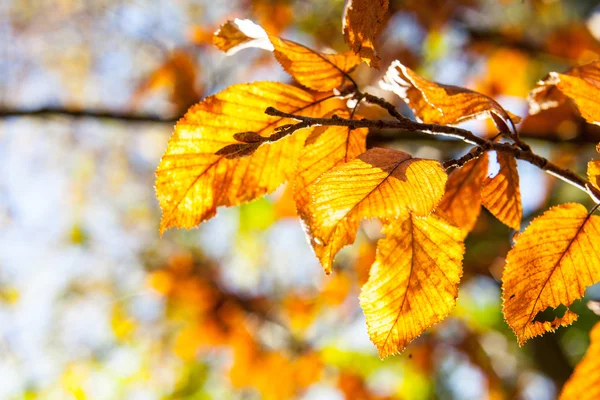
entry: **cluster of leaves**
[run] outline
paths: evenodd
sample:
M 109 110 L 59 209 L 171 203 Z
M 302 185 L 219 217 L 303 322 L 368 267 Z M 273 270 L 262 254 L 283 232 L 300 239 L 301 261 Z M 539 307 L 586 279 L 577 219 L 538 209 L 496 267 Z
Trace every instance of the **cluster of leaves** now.
M 286 181 L 291 182 L 298 213 L 314 250 L 327 274 L 332 271 L 335 254 L 343 247 L 354 242 L 361 220 L 375 218 L 381 220 L 385 237 L 377 244 L 377 255 L 360 297 L 371 338 L 382 357 L 400 352 L 427 328 L 446 317 L 455 304 L 462 271 L 465 237 L 473 229 L 482 205 L 510 228 L 521 229 L 522 208 L 516 159 L 523 159 L 585 191 L 596 203 L 600 202 L 600 161 L 590 161 L 587 180 L 556 166 L 536 154 L 523 142 L 515 125 L 521 120 L 489 97 L 469 89 L 429 82 L 398 61 L 392 62 L 379 85 L 401 97 L 414 112 L 417 123 L 401 116 L 388 101 L 360 91 L 350 74 L 362 61 L 377 69 L 379 62 L 373 43 L 389 2 L 383 0 L 373 2 L 354 0 L 347 3 L 344 19 L 344 36 L 353 51 L 338 54 L 322 53 L 272 34 L 248 20 L 229 21 L 215 33 L 213 43 L 229 55 L 249 46 L 271 51 L 285 70 L 305 89 L 281 83 L 261 82 L 234 85 L 190 108 L 177 125 L 157 170 L 156 191 L 163 213 L 161 232 L 172 227 L 191 228 L 214 216 L 219 206 L 234 206 L 270 193 Z M 550 208 L 518 235 L 508 255 L 502 279 L 504 317 L 522 345 L 529 339 L 573 322 L 578 316 L 570 310 L 552 321 L 538 321 L 537 315 L 549 308 L 568 306 L 583 296 L 586 287 L 600 281 L 600 218 L 580 204 L 570 203 Z M 600 63 L 595 62 L 560 73 L 552 72 L 530 93 L 530 115 L 571 101 L 589 123 L 600 124 Z M 445 162 L 416 158 L 402 151 L 365 146 L 369 128 L 409 130 L 454 137 L 476 146 L 466 156 Z M 498 130 L 497 136 L 484 138 L 451 126 L 474 118 L 491 118 Z M 360 107 L 367 103 L 385 108 L 393 120 L 370 120 L 360 116 Z M 488 154 L 494 150 L 500 167 L 496 176 L 488 177 Z

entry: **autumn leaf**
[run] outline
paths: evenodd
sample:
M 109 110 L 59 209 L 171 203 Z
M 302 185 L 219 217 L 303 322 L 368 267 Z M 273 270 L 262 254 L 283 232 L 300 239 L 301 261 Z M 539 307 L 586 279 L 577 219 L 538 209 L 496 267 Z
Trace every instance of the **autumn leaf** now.
M 350 52 L 335 54 L 327 54 L 314 51 L 300 44 L 268 34 L 263 28 L 249 20 L 236 19 L 223 24 L 215 34 L 213 42 L 217 47 L 230 55 L 244 48 L 253 47 L 273 51 L 275 57 L 285 70 L 298 82 L 308 88 L 318 91 L 327 91 L 341 87 L 347 78 L 347 74 L 355 68 L 361 62 L 361 58 Z
M 316 101 L 310 94 L 300 89 L 280 83 L 257 82 L 250 84 L 234 85 L 192 107 L 177 124 L 156 172 L 156 192 L 163 214 L 161 232 L 171 227 L 190 228 L 215 215 L 217 206 L 230 206 L 243 203 L 273 191 L 291 176 L 310 130 L 301 130 L 272 144 L 250 143 L 241 143 L 233 137 L 240 132 L 242 136 L 268 136 L 277 127 L 294 121 L 288 119 L 266 115 L 263 111 L 270 105 L 285 111 L 318 117 L 324 114 L 324 103 Z M 251 155 L 241 158 L 232 158 L 214 153 L 227 146 L 232 146 Z
M 555 309 L 562 304 L 568 307 L 576 300 L 584 295 L 586 287 L 600 281 L 600 217 L 589 214 L 583 205 L 575 203 L 568 203 L 551 208 L 535 220 L 518 236 L 515 246 L 508 252 L 506 265 L 502 279 L 504 317 L 517 336 L 519 344 L 523 345 L 528 339 L 570 324 L 577 319 L 577 315 L 568 309 L 563 317 L 557 317 L 552 321 L 541 322 L 534 319 L 538 314 L 550 307 Z
M 465 235 L 469 233 L 474 227 L 480 212 L 482 201 L 482 197 L 481 193 L 484 181 L 488 172 L 488 157 L 487 153 L 483 153 L 480 157 L 469 161 L 463 166 L 450 173 L 446 187 L 446 191 L 439 205 L 436 210 L 436 214 L 439 215 L 454 225 L 462 229 Z
M 370 338 L 378 349 L 381 358 L 401 352 L 407 345 L 427 328 L 445 318 L 454 306 L 458 293 L 458 284 L 462 275 L 462 260 L 465 249 L 462 241 L 463 233 L 434 214 L 424 219 L 411 214 L 407 219 L 395 221 L 384 227 L 385 238 L 379 241 L 376 261 L 372 266 L 368 282 L 363 286 L 359 301 L 365 313 Z
M 339 165 L 348 162 L 366 151 L 366 137 L 369 130 L 365 128 L 357 129 L 351 129 L 347 127 L 320 127 L 315 129 L 313 133 L 307 140 L 305 149 L 301 156 L 294 181 L 294 196 L 299 216 L 305 221 L 310 220 L 310 214 L 307 208 L 309 204 L 311 192 L 317 180 L 322 174 Z M 350 113 L 346 111 L 336 113 L 343 118 L 350 118 Z M 354 119 L 360 118 L 355 115 Z
M 590 161 L 588 164 L 587 172 L 588 180 L 594 185 L 598 188 L 600 188 L 600 160 L 593 160 L 595 161 Z
M 137 108 L 144 97 L 151 93 L 160 89 L 166 88 L 170 90 L 170 98 L 177 111 L 182 113 L 193 104 L 200 100 L 202 89 L 195 86 L 198 67 L 194 62 L 188 53 L 182 50 L 175 50 L 164 62 L 160 67 L 153 71 L 135 90 L 132 100 L 132 107 Z
M 522 214 L 522 206 L 519 182 L 519 178 L 516 160 L 513 156 L 507 153 L 500 152 L 496 154 L 499 167 L 499 172 L 492 178 L 486 177 L 483 183 L 481 195 L 483 205 L 495 216 L 502 222 L 508 226 L 516 230 L 520 229 Z
M 590 123 L 600 125 L 600 62 L 596 61 L 591 63 L 571 68 L 564 73 L 550 72 L 548 76 L 538 82 L 536 88 L 531 91 L 529 98 L 529 113 L 533 115 L 539 113 L 540 111 L 556 107 L 562 103 L 568 98 L 572 100 L 577 107 L 582 117 Z
M 594 400 L 600 398 L 600 322 L 597 322 L 590 332 L 590 344 L 582 360 L 576 366 L 572 374 L 563 387 L 558 400 Z
M 343 31 L 345 40 L 350 46 L 355 53 L 359 54 L 366 63 L 370 66 L 378 69 L 380 60 L 376 53 L 374 42 L 382 24 L 389 5 L 389 0 L 347 0 L 344 11 L 343 22 Z
M 482 94 L 465 88 L 435 83 L 424 79 L 398 61 L 393 61 L 380 84 L 383 89 L 393 92 L 403 99 L 412 110 L 419 121 L 431 124 L 450 125 L 484 117 L 491 117 L 498 128 L 502 132 L 516 132 L 514 124 L 519 122 L 520 118 L 506 111 L 494 100 Z
M 316 254 L 327 273 L 331 273 L 334 256 L 345 245 L 353 243 L 361 220 L 368 218 L 394 218 L 406 215 L 409 210 L 420 216 L 427 216 L 436 206 L 443 194 L 446 181 L 446 175 L 438 161 L 430 160 L 416 159 L 403 152 L 388 149 L 374 148 L 345 164 L 339 166 L 322 175 L 315 185 L 312 194 L 312 200 L 306 208 L 307 226 L 309 236 Z

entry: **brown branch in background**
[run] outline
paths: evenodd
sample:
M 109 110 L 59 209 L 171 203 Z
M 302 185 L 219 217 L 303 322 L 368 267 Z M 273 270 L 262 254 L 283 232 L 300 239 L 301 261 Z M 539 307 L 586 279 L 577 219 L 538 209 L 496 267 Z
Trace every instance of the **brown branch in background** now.
M 174 117 L 162 116 L 154 114 L 135 114 L 123 112 L 103 110 L 82 110 L 59 108 L 46 107 L 38 109 L 28 110 L 0 109 L 0 119 L 4 119 L 14 117 L 29 117 L 46 118 L 54 116 L 62 116 L 72 118 L 84 118 L 107 119 L 116 120 L 125 122 L 156 123 L 175 123 L 179 117 Z

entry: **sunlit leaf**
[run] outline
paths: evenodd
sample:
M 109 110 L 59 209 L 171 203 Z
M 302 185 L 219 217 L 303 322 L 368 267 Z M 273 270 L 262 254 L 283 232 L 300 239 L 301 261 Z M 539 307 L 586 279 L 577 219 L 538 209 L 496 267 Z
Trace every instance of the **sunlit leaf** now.
M 519 178 L 516 160 L 511 154 L 498 152 L 496 157 L 500 167 L 498 173 L 492 178 L 486 177 L 483 183 L 481 194 L 482 202 L 485 207 L 502 222 L 508 226 L 516 230 L 520 229 L 522 214 L 522 206 L 519 182 Z
M 272 144 L 264 144 L 257 149 L 259 143 L 242 144 L 233 138 L 236 133 L 249 132 L 267 136 L 278 126 L 292 122 L 288 119 L 265 115 L 264 110 L 269 106 L 274 106 L 281 110 L 313 116 L 320 116 L 324 103 L 319 103 L 307 92 L 281 83 L 258 82 L 250 84 L 234 85 L 222 92 L 208 98 L 191 108 L 177 124 L 166 151 L 156 171 L 156 191 L 163 213 L 161 232 L 171 227 L 190 228 L 215 215 L 217 206 L 237 205 L 273 191 L 293 173 L 299 155 L 310 130 L 301 130 Z M 247 157 L 233 158 L 214 154 L 226 146 L 238 146 L 240 152 L 253 153 Z
M 598 188 L 600 188 L 600 160 L 596 160 L 588 162 L 587 174 L 589 181 Z
M 487 153 L 483 153 L 479 158 L 468 161 L 463 167 L 453 171 L 449 176 L 445 194 L 436 210 L 436 214 L 440 215 L 454 225 L 462 229 L 465 235 L 469 233 L 474 227 L 480 213 L 482 201 L 481 192 L 483 184 L 488 172 L 488 158 Z
M 347 0 L 344 11 L 343 22 L 343 29 L 345 41 L 349 44 L 353 51 L 361 56 L 364 61 L 370 66 L 378 69 L 380 60 L 375 51 L 375 40 L 387 11 L 389 4 L 389 0 Z
M 395 221 L 383 229 L 387 237 L 379 241 L 377 257 L 370 273 L 369 280 L 363 287 L 360 298 L 360 302 L 365 314 L 370 337 L 377 347 L 381 358 L 401 352 L 410 342 L 421 334 L 425 329 L 446 317 L 454 306 L 458 291 L 458 285 L 462 272 L 462 260 L 464 252 L 464 246 L 462 242 L 463 232 L 434 215 L 422 219 L 412 214 L 407 219 Z
M 556 107 L 562 103 L 568 98 L 574 102 L 582 116 L 590 123 L 596 124 L 600 124 L 600 62 L 596 61 L 591 63 L 569 69 L 564 73 L 550 72 L 548 76 L 542 80 L 538 82 L 536 88 L 531 91 L 529 98 L 529 113 L 534 114 L 547 109 Z
M 594 400 L 600 398 L 600 323 L 596 323 L 590 332 L 590 344 L 583 359 L 577 364 L 573 373 L 563 387 L 558 400 Z
M 236 19 L 223 24 L 215 34 L 214 43 L 217 47 L 231 55 L 244 48 L 253 47 L 265 49 L 273 52 L 276 58 L 285 70 L 300 83 L 310 89 L 321 91 L 328 91 L 342 86 L 347 77 L 347 73 L 351 71 L 361 62 L 361 58 L 350 52 L 335 54 L 328 54 L 317 52 L 297 43 L 268 34 L 263 28 L 249 20 Z
M 557 316 L 553 321 L 535 321 L 536 316 L 548 308 L 556 308 L 562 304 L 568 307 L 576 300 L 582 297 L 586 288 L 600 280 L 600 217 L 588 214 L 584 206 L 574 203 L 569 203 L 554 207 L 535 219 L 518 237 L 515 245 L 508 253 L 506 266 L 502 278 L 504 317 L 517 336 L 519 344 L 523 345 L 528 339 L 570 324 L 577 319 L 577 315 L 568 309 L 562 318 Z
M 336 166 L 348 162 L 366 151 L 366 137 L 369 129 L 364 128 L 352 130 L 347 127 L 322 127 L 314 130 L 313 134 L 307 139 L 305 150 L 301 155 L 294 183 L 294 196 L 298 213 L 303 220 L 309 220 L 310 215 L 307 209 L 312 191 L 318 178 L 324 173 Z M 337 115 L 343 118 L 349 118 L 350 114 L 346 112 L 338 112 Z
M 326 173 L 316 182 L 312 195 L 312 202 L 306 207 L 307 225 L 312 245 L 326 272 L 331 272 L 334 256 L 345 245 L 353 243 L 361 220 L 368 218 L 394 218 L 406 215 L 409 210 L 420 216 L 427 216 L 438 203 L 443 194 L 446 181 L 446 175 L 438 161 L 417 159 L 403 152 L 387 149 L 374 148 L 345 164 L 339 166 Z
M 440 84 L 426 80 L 402 64 L 398 61 L 393 61 L 380 84 L 382 88 L 393 92 L 403 99 L 413 111 L 418 120 L 426 123 L 446 125 L 456 124 L 477 118 L 492 117 L 500 132 L 515 132 L 514 124 L 519 122 L 520 118 L 506 111 L 494 100 L 484 95 L 465 88 Z

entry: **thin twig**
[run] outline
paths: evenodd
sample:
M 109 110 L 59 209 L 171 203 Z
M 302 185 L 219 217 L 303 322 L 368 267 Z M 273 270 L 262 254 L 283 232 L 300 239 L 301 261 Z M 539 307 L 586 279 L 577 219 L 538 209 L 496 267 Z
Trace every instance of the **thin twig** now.
M 317 118 L 301 116 L 282 112 L 272 107 L 268 107 L 264 112 L 269 115 L 298 120 L 299 124 L 291 124 L 283 126 L 275 135 L 279 138 L 289 135 L 297 130 L 314 126 L 346 126 L 354 129 L 361 128 L 394 129 L 416 131 L 455 138 L 481 148 L 481 152 L 488 150 L 493 150 L 511 154 L 516 158 L 530 163 L 550 174 L 586 192 L 597 204 L 600 200 L 600 191 L 586 180 L 568 169 L 564 169 L 552 163 L 548 160 L 532 152 L 506 143 L 497 143 L 477 136 L 468 130 L 447 126 L 420 123 L 404 118 L 400 120 L 371 120 L 365 119 L 355 120 L 345 119 L 335 115 L 330 118 Z M 470 160 L 474 156 L 468 156 Z

